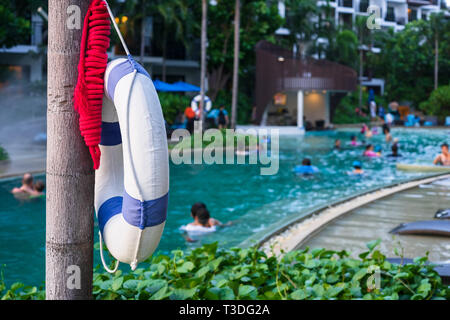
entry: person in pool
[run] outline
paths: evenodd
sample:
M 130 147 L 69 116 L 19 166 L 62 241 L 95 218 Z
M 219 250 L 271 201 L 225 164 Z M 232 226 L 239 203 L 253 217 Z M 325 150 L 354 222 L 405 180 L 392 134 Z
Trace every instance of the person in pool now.
M 36 195 L 31 196 L 33 197 L 38 197 L 44 195 L 44 193 L 45 185 L 43 181 L 37 181 L 34 185 L 34 190 L 36 191 Z
M 358 146 L 361 144 L 357 141 L 357 137 L 354 135 L 352 135 L 351 138 L 350 145 L 353 146 Z
M 354 161 L 353 164 L 353 171 L 349 173 L 353 175 L 362 175 L 364 174 L 364 170 L 362 168 L 362 163 L 359 161 Z
M 341 149 L 341 141 L 340 139 L 336 139 L 334 145 L 334 149 L 339 150 Z
M 433 164 L 437 165 L 450 166 L 450 158 L 449 147 L 447 143 L 443 143 L 441 146 L 441 154 L 438 155 L 433 162 Z
M 394 143 L 391 148 L 392 153 L 388 155 L 388 157 L 393 158 L 401 157 L 401 156 L 398 152 L 399 148 L 398 143 Z
M 313 166 L 312 167 L 311 160 L 308 158 L 304 158 L 302 162 L 302 165 L 296 166 L 294 169 L 295 173 L 300 174 L 307 175 L 311 175 L 318 172 L 319 171 L 317 167 Z
M 383 127 L 383 132 L 385 136 L 385 141 L 388 143 L 392 141 L 392 135 L 391 135 L 389 126 L 385 124 Z
M 40 196 L 43 189 L 40 191 L 36 190 L 35 188 L 33 176 L 29 173 L 25 173 L 22 180 L 22 186 L 17 188 L 12 189 L 11 193 L 12 192 L 16 198 L 28 198 L 36 196 Z
M 374 146 L 372 144 L 368 144 L 370 145 L 367 145 L 363 154 L 363 156 L 370 157 L 379 157 L 379 155 L 378 153 L 374 151 Z

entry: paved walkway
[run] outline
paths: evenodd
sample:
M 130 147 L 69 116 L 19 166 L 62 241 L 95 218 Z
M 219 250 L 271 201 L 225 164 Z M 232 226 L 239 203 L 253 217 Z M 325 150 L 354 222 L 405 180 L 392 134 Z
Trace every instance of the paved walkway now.
M 0 178 L 24 174 L 24 172 L 44 172 L 46 167 L 46 142 L 38 138 L 46 133 L 46 94 L 34 95 L 14 93 L 14 94 L 2 92 L 0 102 L 0 145 L 6 150 L 9 155 L 10 160 L 6 162 L 0 162 Z

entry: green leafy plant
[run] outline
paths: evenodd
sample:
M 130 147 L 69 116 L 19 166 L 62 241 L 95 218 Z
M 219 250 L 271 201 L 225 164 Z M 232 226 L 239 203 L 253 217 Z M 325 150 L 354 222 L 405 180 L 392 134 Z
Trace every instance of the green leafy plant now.
M 170 124 L 173 124 L 178 113 L 180 112 L 184 112 L 185 108 L 190 105 L 191 98 L 187 96 L 179 94 L 160 92 L 158 94 L 162 109 L 165 120 Z
M 9 159 L 9 156 L 5 149 L 0 146 L 0 161 L 7 160 Z
M 171 255 L 159 254 L 150 259 L 148 264 L 129 273 L 118 271 L 112 275 L 105 272 L 99 272 L 99 267 L 94 271 L 93 292 L 94 298 L 100 300 L 115 300 L 208 299 L 216 300 L 249 299 L 300 299 L 336 299 L 340 300 L 355 299 L 395 300 L 404 299 L 449 299 L 450 293 L 447 286 L 443 285 L 440 277 L 433 269 L 433 265 L 427 263 L 427 257 L 417 258 L 410 264 L 400 265 L 389 263 L 377 248 L 380 240 L 367 243 L 368 251 L 361 253 L 358 258 L 351 258 L 347 251 L 333 251 L 324 249 L 298 250 L 286 253 L 281 257 L 269 256 L 255 247 L 243 249 L 237 248 L 227 249 L 219 249 L 217 243 L 207 244 L 188 253 L 178 250 L 172 251 Z M 6 289 L 2 279 L 0 286 L 0 296 L 4 299 L 44 299 L 43 288 L 29 287 L 17 283 Z M 372 269 L 378 270 L 380 276 L 379 287 L 374 288 L 370 286 L 370 279 L 373 275 Z
M 436 116 L 443 121 L 445 117 L 449 115 L 450 105 L 450 85 L 442 86 L 432 92 L 428 100 L 423 102 L 418 107 L 427 114 L 430 115 Z

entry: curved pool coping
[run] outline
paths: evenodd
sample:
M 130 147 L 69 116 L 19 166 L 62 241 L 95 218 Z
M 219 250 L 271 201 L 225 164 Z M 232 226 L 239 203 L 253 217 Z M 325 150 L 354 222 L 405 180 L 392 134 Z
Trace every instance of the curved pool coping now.
M 302 224 L 306 219 L 321 215 L 327 210 L 338 209 L 338 212 L 333 214 L 330 219 L 326 219 L 321 223 L 307 232 L 297 236 L 296 241 L 289 243 L 282 247 L 276 248 L 267 248 L 266 253 L 271 254 L 272 252 L 276 254 L 280 252 L 280 249 L 287 251 L 293 250 L 321 229 L 331 222 L 345 214 L 367 204 L 393 194 L 441 179 L 450 178 L 450 172 L 431 174 L 411 179 L 403 179 L 394 183 L 379 187 L 375 187 L 337 200 L 325 205 L 321 205 L 315 206 L 294 216 L 289 216 L 278 222 L 271 225 L 266 229 L 251 236 L 239 244 L 238 247 L 243 248 L 247 248 L 255 245 L 259 248 L 266 246 L 271 242 L 277 243 L 274 239 L 279 237 L 290 229 Z M 368 199 L 360 199 L 365 196 Z

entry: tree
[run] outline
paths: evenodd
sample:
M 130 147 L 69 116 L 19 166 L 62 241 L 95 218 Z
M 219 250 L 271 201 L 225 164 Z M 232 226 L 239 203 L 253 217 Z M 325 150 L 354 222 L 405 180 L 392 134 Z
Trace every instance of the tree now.
M 43 1 L 38 0 L 34 2 L 30 0 L 17 2 L 8 0 L 0 0 L 0 48 L 4 47 L 8 48 L 20 44 L 30 43 L 29 39 L 31 32 L 31 12 L 36 10 L 39 5 L 43 5 Z
M 80 134 L 78 113 L 74 109 L 72 99 L 77 79 L 77 68 L 79 57 L 80 44 L 82 29 L 69 29 L 66 24 L 67 8 L 71 5 L 77 5 L 81 10 L 81 18 L 85 16 L 90 0 L 49 0 L 48 81 L 47 137 L 47 164 L 46 245 L 46 299 L 89 299 L 92 295 L 94 203 L 94 174 L 91 157 Z
M 319 8 L 314 0 L 285 0 L 286 14 L 285 27 L 290 30 L 290 34 L 287 37 L 290 44 L 296 46 L 298 54 L 302 57 L 306 56 L 309 47 L 317 36 L 318 25 L 312 21 L 318 19 L 319 13 Z
M 162 43 L 163 52 L 162 59 L 163 57 L 162 66 L 162 81 L 166 82 L 166 68 L 167 46 L 167 38 L 170 32 L 174 33 L 176 39 L 181 40 L 186 47 L 184 40 L 184 22 L 186 19 L 187 14 L 187 10 L 186 3 L 182 0 L 164 0 L 157 5 L 156 9 L 163 19 L 163 45 Z
M 234 19 L 235 5 L 234 1 L 217 1 L 217 5 L 208 7 L 208 34 L 213 35 L 208 38 L 207 56 L 208 60 L 207 72 L 208 74 L 208 94 L 210 98 L 215 99 L 220 91 L 224 89 L 229 85 L 233 72 L 234 52 L 232 44 L 234 39 L 234 28 L 233 23 Z M 247 18 L 240 23 L 240 61 L 239 74 L 247 79 L 252 79 L 255 58 L 254 47 L 258 41 L 263 40 L 275 41 L 275 31 L 282 25 L 283 19 L 279 16 L 277 5 L 272 2 L 268 2 L 264 0 L 246 0 L 241 2 L 241 6 L 240 15 Z M 191 11 L 193 21 L 201 21 L 201 11 L 196 0 L 189 0 L 189 7 Z M 246 81 L 242 81 L 243 86 Z
M 432 92 L 428 100 L 420 103 L 419 108 L 429 115 L 437 116 L 440 120 L 444 121 L 445 117 L 450 115 L 450 85 L 442 86 Z
M 381 44 L 381 50 L 378 61 L 375 68 L 376 72 L 375 76 L 385 78 L 386 82 L 386 90 L 390 99 L 411 101 L 416 108 L 423 101 L 427 100 L 434 87 L 435 70 L 436 62 L 435 64 L 436 55 L 434 51 L 435 47 L 435 36 L 430 21 L 424 20 L 418 20 L 407 24 L 404 30 L 397 32 L 377 32 L 375 41 Z M 439 42 L 438 52 L 439 78 L 442 83 L 449 83 L 450 79 L 450 57 L 447 52 L 450 52 L 450 24 L 448 20 L 441 27 L 438 32 Z
M 448 23 L 443 12 L 436 13 L 430 14 L 430 22 L 431 30 L 433 34 L 434 42 L 434 52 L 435 56 L 434 63 L 434 90 L 438 89 L 439 82 L 438 78 L 439 70 L 439 35 L 445 28 Z
M 235 5 L 235 18 L 234 25 L 235 29 L 234 36 L 234 56 L 233 77 L 232 100 L 231 128 L 235 129 L 236 125 L 237 109 L 238 87 L 239 73 L 239 65 L 240 31 L 240 0 L 236 0 Z

